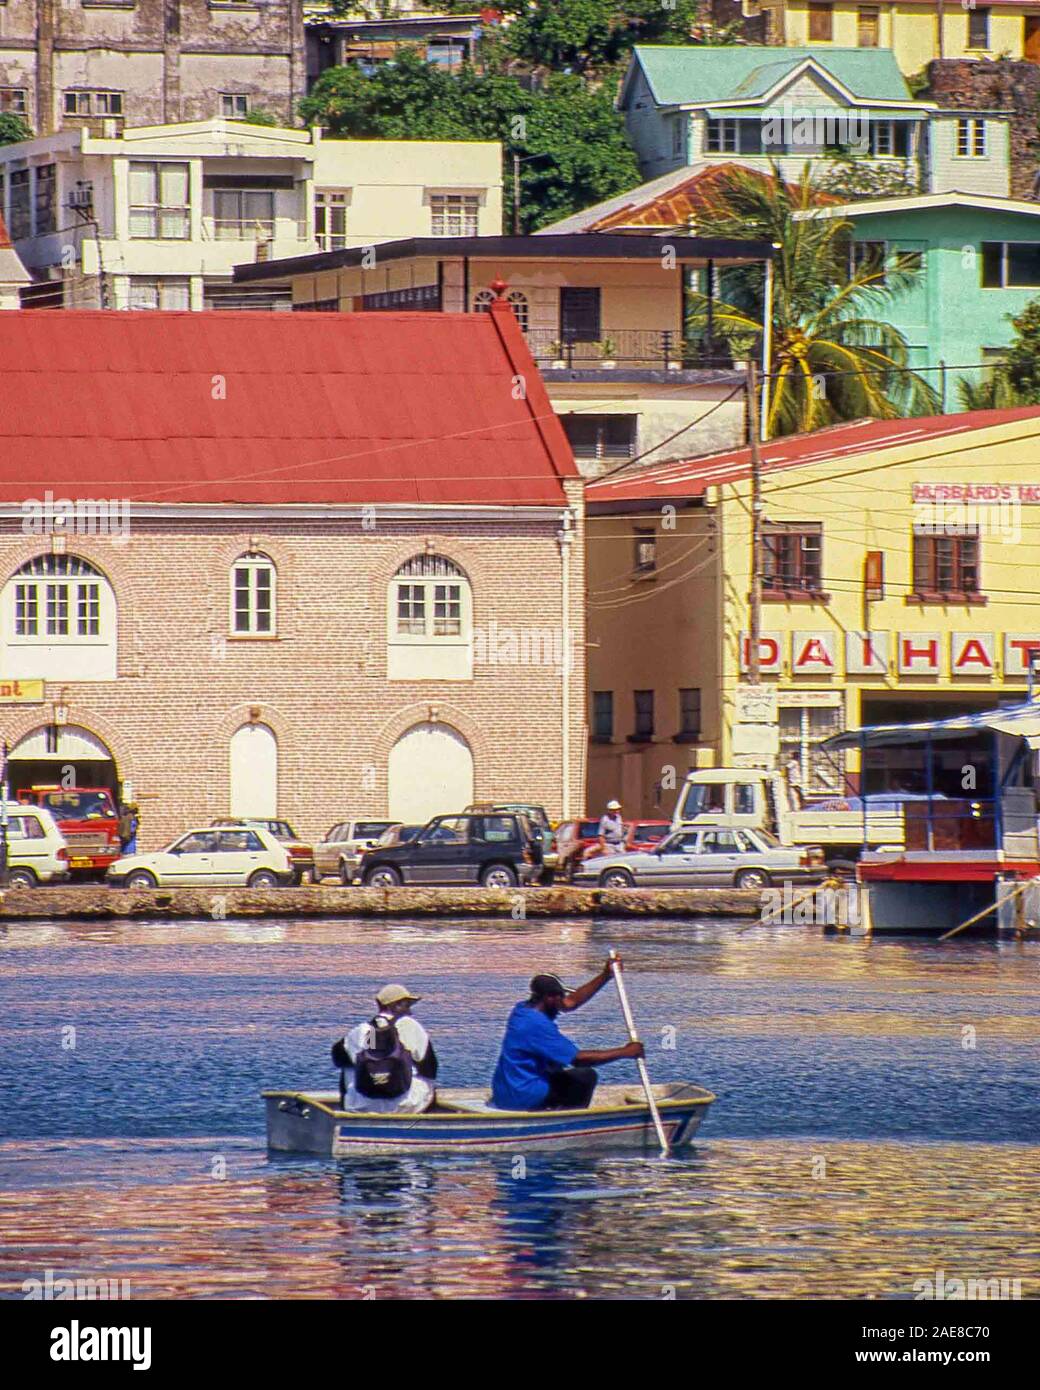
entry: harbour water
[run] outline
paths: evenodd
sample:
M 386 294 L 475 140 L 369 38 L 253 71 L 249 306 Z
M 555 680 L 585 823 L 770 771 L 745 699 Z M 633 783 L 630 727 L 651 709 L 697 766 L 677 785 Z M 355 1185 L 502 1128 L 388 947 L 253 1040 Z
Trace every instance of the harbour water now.
M 24 1298 L 27 1280 L 115 1280 L 128 1297 L 758 1297 L 913 1298 L 941 1279 L 1007 1280 L 1025 1299 L 1040 1296 L 1040 952 L 1032 941 L 828 938 L 804 928 L 723 922 L 263 923 L 10 924 L 0 935 L 0 1297 Z M 596 973 L 610 945 L 619 948 L 654 1080 L 696 1080 L 719 1094 L 691 1155 L 665 1163 L 633 1157 L 511 1155 L 330 1161 L 267 1156 L 259 1091 L 269 1086 L 334 1086 L 328 1044 L 369 1013 L 379 985 L 400 979 L 425 997 L 416 1011 L 435 1039 L 444 1084 L 475 1085 L 488 1081 L 506 1012 L 536 969 L 554 970 L 571 984 Z M 563 1024 L 583 1047 L 623 1041 L 618 1001 L 611 987 Z M 637 1080 L 631 1062 L 604 1069 L 605 1080 Z

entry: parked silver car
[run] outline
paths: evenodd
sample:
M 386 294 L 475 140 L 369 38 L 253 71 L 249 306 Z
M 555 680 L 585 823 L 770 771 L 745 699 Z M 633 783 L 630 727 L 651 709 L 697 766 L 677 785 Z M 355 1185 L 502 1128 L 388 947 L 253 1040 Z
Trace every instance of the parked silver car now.
M 362 854 L 374 845 L 386 831 L 394 827 L 398 823 L 387 819 L 356 819 L 339 823 L 331 827 L 321 842 L 314 846 L 314 881 L 319 882 L 325 877 L 336 874 L 345 884 L 351 882 Z
M 734 886 L 747 889 L 763 889 L 775 881 L 793 880 L 818 881 L 826 877 L 825 858 L 821 848 L 785 847 L 768 831 L 745 829 L 702 828 L 680 830 L 650 849 L 597 856 L 575 867 L 574 884 L 596 884 L 602 887 L 654 887 Z

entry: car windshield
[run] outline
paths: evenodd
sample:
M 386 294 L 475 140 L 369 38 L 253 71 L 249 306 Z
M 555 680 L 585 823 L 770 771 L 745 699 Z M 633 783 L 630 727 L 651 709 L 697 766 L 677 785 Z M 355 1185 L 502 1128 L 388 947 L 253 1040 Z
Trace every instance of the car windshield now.
M 48 792 L 42 799 L 43 804 L 52 811 L 58 820 L 66 820 L 114 817 L 115 811 L 110 794 L 106 791 L 62 791 Z
M 284 821 L 271 821 L 255 822 L 260 826 L 269 830 L 274 836 L 280 840 L 294 840 L 297 838 L 293 829 L 289 823 Z
M 375 821 L 367 822 L 356 822 L 354 829 L 354 839 L 375 839 L 383 835 L 392 828 L 394 823 L 385 821 Z
M 683 819 L 691 819 L 699 814 L 721 812 L 725 810 L 725 797 L 726 787 L 724 783 L 695 783 L 687 786 L 682 806 L 681 814 Z
M 653 841 L 661 839 L 668 830 L 668 825 L 645 824 L 636 826 L 633 831 L 633 840 L 639 842 Z
M 781 847 L 781 843 L 778 837 L 771 831 L 764 829 L 757 828 L 753 831 L 745 831 L 744 833 L 752 842 L 771 849 Z

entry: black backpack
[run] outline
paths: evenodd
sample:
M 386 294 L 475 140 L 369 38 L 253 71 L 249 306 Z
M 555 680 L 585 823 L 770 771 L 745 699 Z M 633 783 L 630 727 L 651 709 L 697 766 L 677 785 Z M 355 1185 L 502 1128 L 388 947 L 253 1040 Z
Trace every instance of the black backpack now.
M 392 1099 L 405 1095 L 410 1088 L 413 1076 L 413 1059 L 401 1042 L 394 1021 L 386 1015 L 380 1014 L 370 1021 L 373 1035 L 371 1046 L 359 1052 L 355 1061 L 355 1088 L 359 1094 L 372 1099 Z

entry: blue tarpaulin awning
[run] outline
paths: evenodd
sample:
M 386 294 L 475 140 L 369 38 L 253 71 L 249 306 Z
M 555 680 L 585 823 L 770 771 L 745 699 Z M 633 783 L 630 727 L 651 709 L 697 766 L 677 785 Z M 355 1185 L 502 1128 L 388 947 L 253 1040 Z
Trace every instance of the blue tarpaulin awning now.
M 961 738 L 987 730 L 1020 736 L 1026 739 L 1031 747 L 1040 747 L 1040 704 L 1034 701 L 946 719 L 913 723 L 870 726 L 843 732 L 824 741 L 821 746 L 824 750 L 835 751 L 851 748 L 864 748 L 923 743 Z

